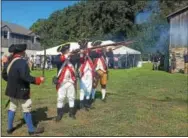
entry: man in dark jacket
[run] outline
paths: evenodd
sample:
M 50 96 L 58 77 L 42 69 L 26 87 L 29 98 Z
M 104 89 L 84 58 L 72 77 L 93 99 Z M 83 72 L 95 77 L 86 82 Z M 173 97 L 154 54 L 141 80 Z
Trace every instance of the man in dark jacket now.
M 31 113 L 31 106 L 32 102 L 30 98 L 30 83 L 34 84 L 39 85 L 44 81 L 44 77 L 34 77 L 30 76 L 30 72 L 29 67 L 27 62 L 24 58 L 27 45 L 25 44 L 18 44 L 16 45 L 11 45 L 9 48 L 9 53 L 13 53 L 11 58 L 10 58 L 8 66 L 7 66 L 3 69 L 2 76 L 5 81 L 7 81 L 6 93 L 5 93 L 10 99 L 10 106 L 8 112 L 8 128 L 7 132 L 8 134 L 12 134 L 15 129 L 14 127 L 13 129 L 13 123 L 16 110 L 17 106 L 21 104 L 24 115 L 24 118 L 28 128 L 28 132 L 31 136 L 32 135 L 44 132 L 44 128 L 39 128 L 35 129 L 33 125 Z
M 185 50 L 184 53 L 184 73 L 187 74 L 188 74 L 188 50 Z
M 159 62 L 160 60 L 157 54 L 154 54 L 153 57 L 153 70 L 158 70 Z
M 108 64 L 109 68 L 114 68 L 114 57 L 113 50 L 110 48 L 108 52 L 106 54 L 108 58 Z

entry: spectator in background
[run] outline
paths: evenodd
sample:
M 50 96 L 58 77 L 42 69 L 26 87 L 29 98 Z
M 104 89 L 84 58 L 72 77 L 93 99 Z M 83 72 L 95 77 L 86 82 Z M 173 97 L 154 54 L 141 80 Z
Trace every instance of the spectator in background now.
M 31 55 L 30 60 L 31 66 L 31 70 L 34 70 L 34 55 Z
M 114 68 L 117 69 L 118 67 L 118 57 L 116 55 L 114 58 Z
M 36 64 L 36 67 L 39 68 L 40 68 L 41 62 L 40 56 L 37 55 L 36 58 L 36 62 L 35 60 Z
M 171 73 L 174 73 L 176 68 L 176 59 L 174 51 L 172 54 L 171 63 Z
M 49 54 L 47 57 L 47 69 L 52 69 L 52 65 L 51 56 Z
M 159 58 L 157 54 L 154 54 L 152 59 L 153 65 L 153 70 L 158 70 L 159 62 Z
M 164 70 L 164 65 L 165 59 L 165 55 L 161 54 L 160 61 L 159 69 L 162 70 Z
M 114 68 L 114 56 L 112 48 L 110 48 L 107 53 L 106 56 L 107 54 L 108 60 L 108 67 L 110 68 Z
M 33 58 L 34 64 L 33 63 L 34 66 L 34 70 L 36 67 L 36 58 L 35 54 Z
M 184 53 L 184 73 L 187 74 L 188 74 L 188 50 L 185 50 Z

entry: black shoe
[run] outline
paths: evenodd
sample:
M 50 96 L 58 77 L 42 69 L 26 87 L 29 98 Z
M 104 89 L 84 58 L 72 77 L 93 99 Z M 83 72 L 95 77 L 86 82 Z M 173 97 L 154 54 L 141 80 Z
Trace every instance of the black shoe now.
M 76 119 L 75 115 L 74 108 L 70 108 L 69 115 L 70 118 L 75 119 Z
M 91 106 L 94 102 L 95 104 L 95 99 L 91 99 L 90 102 Z
M 90 100 L 86 100 L 85 106 L 86 108 L 90 108 L 91 107 Z
M 94 108 L 92 104 L 95 102 L 95 99 L 91 99 L 90 102 L 90 109 L 95 109 L 95 106 Z
M 57 122 L 58 122 L 62 119 L 63 115 L 63 108 L 57 108 L 57 116 L 55 120 Z
M 69 114 L 69 117 L 75 120 L 76 118 L 74 114 Z
M 42 128 L 35 128 L 37 129 L 33 132 L 29 132 L 28 131 L 29 135 L 34 135 L 39 134 L 44 132 L 44 127 L 40 127 Z
M 80 102 L 80 105 L 79 109 L 83 109 L 84 108 L 84 104 L 82 99 Z
M 7 134 L 12 134 L 15 129 L 16 128 L 11 128 L 13 129 L 7 130 Z

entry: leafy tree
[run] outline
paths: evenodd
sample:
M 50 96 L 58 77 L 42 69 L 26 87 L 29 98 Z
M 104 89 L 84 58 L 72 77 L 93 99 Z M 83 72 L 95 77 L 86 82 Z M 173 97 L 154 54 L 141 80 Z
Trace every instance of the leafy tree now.
M 144 52 L 149 47 L 156 47 L 160 40 L 160 36 L 164 33 L 160 30 L 168 30 L 168 24 L 166 18 L 167 15 L 176 9 L 183 7 L 186 4 L 188 4 L 188 2 L 182 0 L 174 2 L 174 1 L 159 0 L 158 8 L 156 10 L 154 3 L 156 1 L 144 0 L 135 0 L 113 1 L 103 1 L 92 0 L 88 1 L 80 1 L 72 6 L 53 12 L 48 19 L 39 19 L 32 25 L 30 29 L 34 32 L 42 37 L 41 43 L 47 47 L 52 47 L 59 44 L 70 41 L 77 41 L 82 38 L 88 38 L 91 40 L 99 39 L 102 40 L 111 39 L 115 41 L 119 41 L 123 40 L 132 39 L 138 41 L 138 43 L 133 44 L 133 47 Z M 136 20 L 139 13 L 144 13 L 147 12 L 151 13 L 148 20 L 140 24 L 136 24 L 137 20 Z

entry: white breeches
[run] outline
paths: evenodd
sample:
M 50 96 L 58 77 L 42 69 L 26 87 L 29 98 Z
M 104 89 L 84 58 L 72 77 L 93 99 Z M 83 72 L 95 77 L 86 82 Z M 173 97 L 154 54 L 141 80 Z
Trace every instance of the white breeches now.
M 20 99 L 10 98 L 10 103 L 9 110 L 10 110 L 15 112 L 18 106 L 21 105 L 22 107 L 23 112 L 31 112 L 31 107 L 32 103 L 31 99 L 27 99 L 27 100 Z
M 91 95 L 93 81 L 92 78 L 92 72 L 90 71 L 86 71 L 88 72 L 84 73 L 84 77 L 83 75 L 80 81 L 80 100 L 84 100 L 84 96 L 86 96 L 86 99 L 89 99 L 90 97 L 90 93 Z
M 72 108 L 74 107 L 75 93 L 75 88 L 73 83 L 68 82 L 66 83 L 61 85 L 57 93 L 58 94 L 57 103 L 57 108 L 61 108 L 64 107 L 64 101 L 67 96 L 69 103 L 69 107 Z

